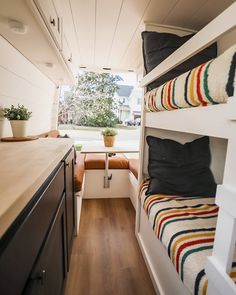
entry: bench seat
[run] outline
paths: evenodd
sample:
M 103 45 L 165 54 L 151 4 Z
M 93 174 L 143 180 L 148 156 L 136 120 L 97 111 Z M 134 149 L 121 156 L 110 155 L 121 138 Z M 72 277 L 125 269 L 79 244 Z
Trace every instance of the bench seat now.
M 99 154 L 91 153 L 85 154 L 77 153 L 77 160 L 74 169 L 75 192 L 81 191 L 82 187 L 83 179 L 85 170 L 101 170 L 105 169 L 105 155 L 103 154 Z M 129 160 L 124 156 L 125 155 L 119 154 L 112 157 L 109 157 L 109 169 L 128 169 L 132 172 L 136 179 L 138 179 L 139 159 L 129 159 Z

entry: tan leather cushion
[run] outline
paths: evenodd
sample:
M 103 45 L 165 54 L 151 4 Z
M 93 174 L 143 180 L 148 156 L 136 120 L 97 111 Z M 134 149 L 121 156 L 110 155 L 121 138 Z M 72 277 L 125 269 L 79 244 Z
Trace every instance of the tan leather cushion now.
M 139 159 L 129 159 L 129 168 L 132 173 L 133 173 L 136 178 L 137 179 L 138 179 L 139 163 Z
M 75 192 L 77 192 L 81 191 L 82 187 L 83 180 L 85 167 L 84 162 L 85 158 L 85 154 L 77 153 L 77 161 L 75 165 L 74 166 L 74 180 Z
M 94 170 L 101 169 L 105 169 L 105 154 L 103 154 L 87 153 L 85 159 L 85 169 L 89 170 L 96 169 Z M 109 169 L 129 169 L 129 163 L 126 157 L 121 154 L 110 157 L 109 158 Z
M 59 135 L 59 131 L 57 130 L 52 130 L 47 132 L 46 132 L 38 135 L 38 136 L 43 138 L 46 137 L 50 137 L 57 138 Z

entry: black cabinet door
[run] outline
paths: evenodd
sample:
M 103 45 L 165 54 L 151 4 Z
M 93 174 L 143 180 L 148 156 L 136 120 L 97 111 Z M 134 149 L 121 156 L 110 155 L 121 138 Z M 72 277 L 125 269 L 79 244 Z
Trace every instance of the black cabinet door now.
M 63 293 L 67 270 L 66 228 L 65 196 L 63 197 L 54 220 L 49 233 L 46 241 L 43 248 L 40 252 L 39 257 L 33 270 L 29 278 L 25 289 L 23 294 L 32 295 L 59 295 Z
M 64 191 L 64 165 L 60 164 L 45 183 L 39 190 L 13 224 L 9 229 L 5 235 L 0 241 L 0 295 L 21 295 L 30 273 L 34 265 L 40 249 L 42 248 L 48 234 L 49 229 L 54 219 Z
M 75 207 L 74 186 L 74 152 L 72 151 L 65 160 L 65 178 L 66 202 L 66 206 L 67 226 L 67 239 L 68 259 L 68 269 L 69 271 L 69 266 L 70 258 L 72 247 L 73 240 L 75 227 Z

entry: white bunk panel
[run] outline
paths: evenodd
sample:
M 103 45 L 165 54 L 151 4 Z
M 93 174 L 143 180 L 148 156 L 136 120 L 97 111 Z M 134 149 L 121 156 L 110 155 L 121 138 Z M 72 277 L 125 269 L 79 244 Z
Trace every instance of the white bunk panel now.
M 212 257 L 208 257 L 208 262 L 206 268 L 206 273 L 208 277 L 209 282 L 208 283 L 207 295 L 235 295 L 236 293 L 236 287 L 234 282 L 233 281 L 218 262 L 215 256 L 210 256 Z
M 225 138 L 229 138 L 231 133 L 234 126 L 234 120 L 236 120 L 236 98 L 233 97 L 228 99 L 228 103 L 224 104 L 214 105 L 206 107 L 200 107 L 184 109 L 180 109 L 171 111 L 166 111 L 155 113 L 149 112 L 145 114 L 145 127 L 157 128 L 176 131 L 216 137 Z
M 142 252 L 144 256 L 145 260 L 157 294 L 164 295 L 190 295 L 189 290 L 185 287 L 175 269 L 163 245 L 156 237 L 154 232 L 151 227 L 146 214 L 143 208 L 139 198 L 138 207 L 140 218 L 140 226 L 136 232 L 136 235 Z
M 236 218 L 236 188 L 234 187 L 230 187 L 226 185 L 220 185 L 217 187 L 216 204 L 233 217 Z
M 185 43 L 172 54 L 145 76 L 141 82 L 139 86 L 143 87 L 155 80 L 159 77 L 180 64 L 211 44 L 224 34 L 233 29 L 236 25 L 235 19 L 236 11 L 236 3 L 234 3 L 206 26 L 189 40 Z

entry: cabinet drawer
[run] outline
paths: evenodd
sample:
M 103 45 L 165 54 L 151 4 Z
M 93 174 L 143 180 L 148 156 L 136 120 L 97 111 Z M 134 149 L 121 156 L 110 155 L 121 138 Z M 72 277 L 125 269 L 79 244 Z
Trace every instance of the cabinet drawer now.
M 51 224 L 55 215 L 64 191 L 64 165 L 61 164 L 52 179 L 39 197 L 37 193 L 34 198 L 39 198 L 21 224 L 19 224 L 17 230 L 0 255 L 0 294 L 15 294 L 13 295 L 21 294 L 28 277 L 31 270 Z M 10 283 L 14 281 L 14 285 Z

